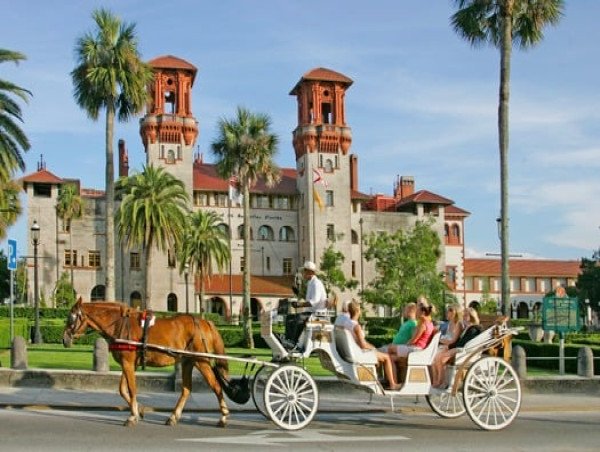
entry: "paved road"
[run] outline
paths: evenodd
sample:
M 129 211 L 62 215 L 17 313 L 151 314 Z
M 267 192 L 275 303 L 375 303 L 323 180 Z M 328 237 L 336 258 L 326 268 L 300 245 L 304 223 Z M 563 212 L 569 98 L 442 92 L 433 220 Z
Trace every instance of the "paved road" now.
M 13 409 L 0 409 L 0 449 L 8 451 L 59 451 L 72 450 L 101 451 L 162 451 L 166 450 L 228 452 L 232 450 L 278 450 L 285 446 L 296 451 L 318 450 L 325 451 L 364 452 L 371 449 L 380 452 L 404 450 L 448 451 L 453 450 L 485 452 L 510 450 L 525 451 L 597 451 L 600 443 L 600 411 L 522 411 L 513 424 L 500 432 L 486 432 L 479 429 L 466 416 L 452 420 L 440 418 L 424 410 L 409 412 L 320 412 L 309 426 L 300 431 L 290 432 L 278 429 L 256 411 L 233 412 L 227 429 L 215 427 L 219 415 L 214 412 L 185 412 L 179 424 L 174 427 L 164 426 L 169 413 L 149 412 L 137 426 L 129 428 L 121 426 L 126 414 L 115 411 L 70 410 L 41 408 Z

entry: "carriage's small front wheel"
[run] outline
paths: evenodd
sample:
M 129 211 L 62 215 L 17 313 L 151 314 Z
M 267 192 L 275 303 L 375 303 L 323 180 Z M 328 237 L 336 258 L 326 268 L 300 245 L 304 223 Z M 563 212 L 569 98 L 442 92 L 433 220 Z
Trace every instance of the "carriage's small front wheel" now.
M 486 430 L 500 430 L 511 424 L 519 412 L 521 403 L 521 386 L 516 372 L 512 366 L 501 358 L 493 357 L 484 357 L 473 363 L 466 374 L 463 387 L 464 403 L 467 412 L 473 421 L 480 427 Z
M 318 408 L 318 389 L 314 380 L 307 371 L 296 365 L 286 365 L 274 370 L 267 380 L 264 392 L 265 407 L 270 419 L 282 429 L 291 430 L 298 430 L 307 426 L 315 416 Z
M 426 401 L 434 412 L 440 416 L 446 418 L 456 418 L 462 416 L 465 412 L 465 408 L 463 402 L 463 397 L 462 392 L 458 392 L 454 395 L 448 392 L 437 394 L 431 394 L 426 396 Z
M 253 401 L 257 409 L 261 414 L 267 418 L 269 418 L 269 414 L 267 412 L 265 404 L 265 398 L 264 396 L 266 383 L 268 379 L 272 374 L 276 367 L 270 366 L 265 365 L 258 370 L 255 375 L 252 381 L 252 386 L 251 390 L 252 396 Z

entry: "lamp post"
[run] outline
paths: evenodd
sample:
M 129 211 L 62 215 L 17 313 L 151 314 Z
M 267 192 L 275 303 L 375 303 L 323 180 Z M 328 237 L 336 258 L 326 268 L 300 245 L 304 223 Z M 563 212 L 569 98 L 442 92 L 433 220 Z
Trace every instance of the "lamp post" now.
M 42 343 L 42 338 L 40 330 L 39 317 L 39 279 L 38 270 L 38 248 L 40 236 L 40 226 L 35 219 L 31 227 L 31 232 L 32 242 L 34 249 L 34 305 L 35 313 L 34 330 L 33 343 L 37 344 Z
M 185 280 L 185 289 L 186 309 L 186 314 L 189 314 L 189 288 L 188 283 L 189 267 L 189 263 L 186 263 L 185 266 L 184 274 Z

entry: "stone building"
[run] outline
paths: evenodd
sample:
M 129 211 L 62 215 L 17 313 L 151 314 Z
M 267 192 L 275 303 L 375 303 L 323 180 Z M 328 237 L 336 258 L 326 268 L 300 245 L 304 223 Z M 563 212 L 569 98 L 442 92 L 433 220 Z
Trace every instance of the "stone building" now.
M 251 237 L 252 313 L 275 308 L 279 299 L 292 295 L 291 287 L 298 268 L 306 260 L 320 261 L 324 249 L 335 239 L 335 248 L 346 256 L 342 267 L 346 275 L 359 281 L 358 291 L 374 277 L 374 264 L 365 261 L 360 238 L 372 231 L 392 231 L 409 228 L 418 220 L 431 217 L 443 244 L 438 270 L 445 275 L 450 291 L 464 302 L 464 220 L 470 213 L 455 206 L 453 201 L 425 190 L 416 191 L 414 179 L 409 176 L 397 177 L 391 195 L 364 193 L 360 191 L 358 154 L 351 152 L 352 130 L 346 121 L 345 98 L 353 80 L 330 69 L 316 68 L 304 74 L 289 93 L 297 99 L 297 123 L 290 148 L 283 139 L 279 152 L 295 152 L 296 168 L 281 168 L 281 181 L 271 189 L 260 182 L 251 189 Z M 140 121 L 140 133 L 148 165 L 161 166 L 184 182 L 190 196 L 190 209 L 211 209 L 223 217 L 222 227 L 230 233 L 232 254 L 231 272 L 214 276 L 205 285 L 206 299 L 200 302 L 197 292 L 198 282 L 192 275 L 179 274 L 173 253 L 154 254 L 151 272 L 152 309 L 166 311 L 215 312 L 227 319 L 241 312 L 242 292 L 242 207 L 230 200 L 231 184 L 218 177 L 214 164 L 206 163 L 194 149 L 199 128 L 191 108 L 192 90 L 197 70 L 188 62 L 173 56 L 163 56 L 149 62 L 156 72 L 146 113 Z M 87 300 L 104 300 L 106 254 L 104 216 L 104 192 L 84 188 L 79 181 L 56 176 L 41 161 L 37 171 L 22 178 L 27 197 L 27 212 L 29 225 L 35 220 L 40 224 L 40 278 L 43 295 L 48 300 L 61 274 L 74 268 L 74 289 Z M 116 296 L 132 306 L 144 306 L 144 267 L 142 251 L 117 245 L 115 266 Z M 57 217 L 56 204 L 59 187 L 66 183 L 76 183 L 85 204 L 85 215 L 68 226 Z M 123 141 L 118 141 L 119 176 L 128 176 L 128 151 Z M 356 294 L 346 293 L 339 296 L 348 297 Z M 30 266 L 30 282 L 34 275 Z

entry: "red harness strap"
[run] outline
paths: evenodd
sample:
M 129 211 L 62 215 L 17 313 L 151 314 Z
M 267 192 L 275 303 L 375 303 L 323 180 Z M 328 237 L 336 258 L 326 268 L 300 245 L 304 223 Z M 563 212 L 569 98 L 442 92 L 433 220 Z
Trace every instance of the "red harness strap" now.
M 116 343 L 112 342 L 114 343 L 109 344 L 109 351 L 134 351 L 138 350 L 136 345 L 121 343 Z

